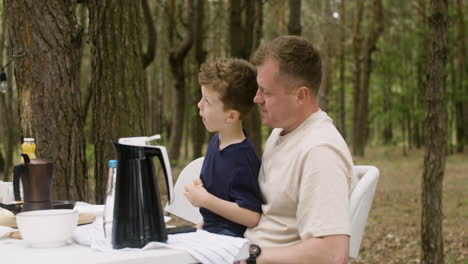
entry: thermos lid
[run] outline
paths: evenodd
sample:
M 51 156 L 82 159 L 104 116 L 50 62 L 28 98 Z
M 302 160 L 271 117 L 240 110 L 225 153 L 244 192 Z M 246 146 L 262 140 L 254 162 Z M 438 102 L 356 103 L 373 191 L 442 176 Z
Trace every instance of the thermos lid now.
M 117 160 L 109 160 L 108 163 L 108 167 L 111 168 L 116 168 L 117 166 Z

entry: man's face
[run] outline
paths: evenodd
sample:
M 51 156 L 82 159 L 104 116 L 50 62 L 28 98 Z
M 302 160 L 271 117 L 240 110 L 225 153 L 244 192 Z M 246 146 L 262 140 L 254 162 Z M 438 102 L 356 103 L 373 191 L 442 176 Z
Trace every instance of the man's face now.
M 262 116 L 262 124 L 275 128 L 282 128 L 288 133 L 294 129 L 295 117 L 297 109 L 297 102 L 295 89 L 289 92 L 288 88 L 287 79 L 279 75 L 279 66 L 277 61 L 273 59 L 267 59 L 263 64 L 258 66 L 257 81 L 259 87 L 253 101 L 260 105 Z

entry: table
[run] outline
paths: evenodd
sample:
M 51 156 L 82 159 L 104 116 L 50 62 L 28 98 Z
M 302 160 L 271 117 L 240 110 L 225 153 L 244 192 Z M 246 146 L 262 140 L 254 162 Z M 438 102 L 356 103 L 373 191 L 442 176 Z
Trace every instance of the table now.
M 43 249 L 33 248 L 28 247 L 25 241 L 7 238 L 0 239 L 0 263 L 48 264 L 60 263 L 71 264 L 88 264 L 92 263 L 109 264 L 135 264 L 160 263 L 181 264 L 198 263 L 198 261 L 185 251 L 177 249 L 161 248 L 142 250 L 97 251 L 90 247 L 75 243 L 71 243 L 64 247 Z M 94 213 L 97 217 L 96 222 L 90 225 L 101 225 L 98 220 L 102 222 L 101 218 L 103 209 L 103 205 L 94 205 L 78 202 L 74 208 L 81 212 Z M 234 258 L 238 260 L 248 259 L 248 242 L 239 250 L 238 255 Z
M 185 252 L 180 250 L 168 249 L 163 248 L 151 250 L 139 251 L 117 251 L 105 252 L 97 251 L 87 247 L 76 244 L 68 245 L 64 247 L 44 249 L 29 248 L 25 245 L 24 241 L 11 239 L 7 239 L 0 242 L 0 259 L 2 263 L 11 263 L 52 264 L 56 263 L 77 264 L 103 263 L 126 264 L 161 263 L 198 263 L 192 256 Z
M 60 263 L 71 264 L 88 264 L 92 263 L 107 264 L 138 264 L 161 263 L 179 264 L 198 263 L 198 261 L 185 251 L 173 249 L 161 248 L 149 250 L 133 251 L 108 251 L 106 252 L 94 250 L 88 247 L 77 244 L 70 244 L 64 247 L 43 249 L 31 248 L 27 247 L 24 241 L 12 239 L 2 239 L 0 242 L 0 257 L 1 263 L 50 264 Z M 248 258 L 248 247 L 244 247 L 241 251 L 237 259 L 240 260 Z

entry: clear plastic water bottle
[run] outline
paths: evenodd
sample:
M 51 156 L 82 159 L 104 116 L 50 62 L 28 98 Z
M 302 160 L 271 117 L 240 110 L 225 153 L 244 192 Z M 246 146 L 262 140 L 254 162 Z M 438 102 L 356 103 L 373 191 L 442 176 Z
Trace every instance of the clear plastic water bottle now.
M 115 187 L 117 172 L 117 160 L 109 160 L 108 163 L 109 170 L 108 177 L 106 192 L 106 196 L 103 217 L 103 222 L 104 234 L 107 240 L 111 240 L 112 236 L 112 229 L 113 215 L 114 207 L 115 191 Z

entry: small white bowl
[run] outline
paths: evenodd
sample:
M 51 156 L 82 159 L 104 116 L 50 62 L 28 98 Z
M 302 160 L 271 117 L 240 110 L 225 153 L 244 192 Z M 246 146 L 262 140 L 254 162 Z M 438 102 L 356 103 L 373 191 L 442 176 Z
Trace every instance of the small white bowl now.
M 31 247 L 44 248 L 65 246 L 69 240 L 70 240 L 77 225 L 79 212 L 77 210 L 69 209 L 53 209 L 51 210 L 42 210 L 23 212 L 16 215 L 17 224 L 22 237 Z

